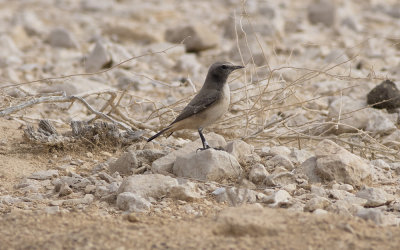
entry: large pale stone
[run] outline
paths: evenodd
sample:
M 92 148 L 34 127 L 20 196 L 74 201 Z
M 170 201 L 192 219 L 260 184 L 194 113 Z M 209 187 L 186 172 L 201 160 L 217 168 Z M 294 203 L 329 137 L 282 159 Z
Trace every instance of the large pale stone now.
M 85 62 L 85 68 L 86 72 L 95 72 L 101 70 L 105 65 L 110 64 L 111 61 L 111 57 L 104 44 L 99 41 L 97 41 L 95 46 L 91 52 L 88 56 Z
M 181 149 L 173 151 L 169 154 L 154 161 L 151 168 L 154 173 L 167 173 L 167 172 L 171 173 L 175 161 L 178 156 L 183 156 L 196 151 L 198 148 L 202 147 L 200 137 L 198 140 L 185 144 Z M 205 135 L 210 146 L 212 147 L 219 148 L 219 147 L 224 148 L 226 147 L 226 142 L 224 138 L 220 135 L 214 133 L 210 133 Z
M 308 17 L 309 21 L 313 24 L 321 23 L 325 25 L 326 26 L 331 26 L 335 23 L 336 10 L 335 6 L 332 1 L 326 0 L 319 0 L 317 1 L 313 1 L 308 7 Z
M 180 43 L 184 42 L 187 52 L 196 52 L 208 49 L 214 47 L 218 45 L 219 39 L 218 35 L 211 31 L 209 27 L 202 24 L 194 24 L 196 25 L 191 25 L 175 28 L 168 29 L 165 33 L 165 39 L 169 42 L 176 43 Z
M 364 205 L 367 207 L 376 207 L 381 206 L 387 203 L 389 197 L 387 193 L 383 190 L 379 188 L 367 187 L 365 187 L 356 194 L 357 197 L 362 198 L 367 200 L 366 204 Z
M 151 206 L 151 203 L 139 195 L 134 193 L 128 192 L 123 192 L 123 193 L 118 194 L 116 203 L 119 209 L 126 211 L 135 212 L 143 212 L 149 210 Z
M 254 150 L 254 146 L 251 145 L 246 143 L 246 142 L 239 140 L 235 140 L 230 142 L 229 142 L 226 147 L 226 151 L 231 154 L 240 162 L 241 162 L 244 160 L 246 156 L 252 154 L 252 153 Z
M 75 48 L 79 47 L 77 42 L 73 36 L 69 31 L 62 27 L 58 27 L 60 28 L 54 28 L 49 34 L 46 41 L 52 46 L 54 47 L 71 48 Z
M 119 189 L 118 190 L 118 194 L 125 192 L 129 192 L 140 195 L 142 197 L 147 199 L 151 197 L 154 198 L 159 198 L 167 194 L 170 188 L 178 185 L 178 181 L 171 177 L 158 174 L 150 174 L 148 175 L 136 175 L 128 177 L 124 179 Z
M 263 183 L 266 178 L 268 174 L 268 173 L 263 164 L 259 163 L 253 165 L 250 171 L 249 176 L 249 180 L 256 184 Z
M 109 169 L 111 173 L 112 174 L 116 172 L 118 172 L 122 175 L 127 175 L 132 174 L 133 171 L 137 168 L 138 168 L 138 162 L 136 156 L 136 154 L 132 151 L 128 151 L 119 157 L 117 161 L 114 162 L 109 165 Z
M 241 167 L 237 160 L 230 154 L 226 152 L 212 149 L 202 151 L 194 152 L 186 155 L 178 156 L 174 164 L 173 169 L 173 173 L 178 176 L 183 177 L 188 177 L 197 179 L 204 180 L 220 181 L 226 179 L 235 178 L 239 176 L 241 172 Z
M 371 176 L 370 167 L 366 161 L 343 148 L 331 141 L 326 139 L 319 143 L 316 148 L 315 153 L 317 158 L 315 171 L 320 178 L 329 181 L 341 182 L 355 186 L 359 186 L 370 183 L 372 178 Z

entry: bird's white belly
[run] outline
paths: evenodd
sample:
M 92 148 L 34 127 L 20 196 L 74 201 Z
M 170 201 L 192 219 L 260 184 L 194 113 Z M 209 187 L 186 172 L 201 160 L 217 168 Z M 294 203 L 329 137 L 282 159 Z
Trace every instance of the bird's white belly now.
M 222 94 L 220 98 L 215 104 L 211 105 L 208 109 L 203 112 L 199 114 L 199 118 L 201 119 L 200 126 L 198 126 L 204 128 L 214 123 L 222 117 L 228 110 L 230 102 L 230 90 L 228 84 L 226 83 L 223 88 Z

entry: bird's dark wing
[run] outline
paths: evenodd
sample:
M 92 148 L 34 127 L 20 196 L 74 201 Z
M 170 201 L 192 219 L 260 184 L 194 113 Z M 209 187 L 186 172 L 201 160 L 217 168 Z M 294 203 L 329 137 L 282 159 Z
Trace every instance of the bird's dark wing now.
M 204 110 L 208 107 L 210 106 L 218 100 L 221 94 L 221 92 L 217 90 L 208 90 L 205 92 L 200 91 L 189 103 L 183 110 L 180 114 L 171 124 L 171 125 L 175 123 L 191 116 L 195 114 L 199 113 Z

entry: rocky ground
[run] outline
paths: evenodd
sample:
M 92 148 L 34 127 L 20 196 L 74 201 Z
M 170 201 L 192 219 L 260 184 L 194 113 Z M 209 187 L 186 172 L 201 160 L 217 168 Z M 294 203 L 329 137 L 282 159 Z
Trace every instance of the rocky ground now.
M 398 249 L 400 234 L 400 132 L 399 127 L 400 89 L 400 5 L 395 1 L 285 1 L 175 1 L 127 1 L 77 1 L 24 0 L 20 1 L 0 1 L 0 74 L 0 249 L 61 249 L 65 248 L 116 249 L 134 248 L 175 249 L 261 249 Z M 208 129 L 205 135 L 213 149 L 196 151 L 202 145 L 196 131 L 181 131 L 168 138 L 160 137 L 149 143 L 144 140 L 167 125 L 201 86 L 209 65 L 220 59 L 247 66 L 230 77 L 231 101 L 230 110 L 219 123 Z

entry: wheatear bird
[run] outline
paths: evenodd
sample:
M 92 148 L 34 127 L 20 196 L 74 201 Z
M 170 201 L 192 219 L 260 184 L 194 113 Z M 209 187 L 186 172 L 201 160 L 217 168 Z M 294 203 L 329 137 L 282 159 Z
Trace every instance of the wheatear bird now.
M 203 86 L 194 98 L 189 103 L 175 120 L 167 127 L 148 139 L 148 142 L 152 140 L 165 132 L 169 133 L 168 137 L 175 131 L 183 129 L 197 129 L 201 138 L 203 146 L 202 150 L 210 148 L 202 132 L 203 128 L 207 127 L 215 122 L 225 114 L 228 109 L 230 102 L 230 90 L 228 84 L 226 83 L 228 77 L 233 70 L 244 68 L 243 66 L 236 66 L 227 62 L 218 62 L 213 64 L 212 64 L 209 70 Z

